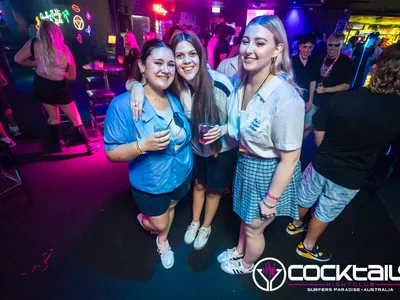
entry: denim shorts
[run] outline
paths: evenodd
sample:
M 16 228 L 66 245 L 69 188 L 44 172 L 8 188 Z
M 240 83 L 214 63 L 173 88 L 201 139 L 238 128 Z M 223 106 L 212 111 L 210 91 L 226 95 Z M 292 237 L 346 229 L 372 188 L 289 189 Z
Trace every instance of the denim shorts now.
M 323 176 L 313 169 L 311 162 L 305 170 L 304 170 L 298 192 L 298 205 L 305 208 L 310 208 L 317 202 L 315 209 L 314 216 L 319 220 L 323 222 L 332 222 L 344 209 L 349 202 L 355 197 L 359 190 L 354 190 L 346 188 L 336 184 Z

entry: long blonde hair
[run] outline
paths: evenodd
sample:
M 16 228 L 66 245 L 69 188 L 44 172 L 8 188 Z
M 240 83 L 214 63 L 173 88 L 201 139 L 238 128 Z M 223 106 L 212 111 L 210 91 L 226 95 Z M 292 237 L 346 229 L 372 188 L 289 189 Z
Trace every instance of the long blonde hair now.
M 291 61 L 289 54 L 289 47 L 286 32 L 283 24 L 277 16 L 272 15 L 270 16 L 260 16 L 255 18 L 251 20 L 247 27 L 254 25 L 260 25 L 265 27 L 269 31 L 273 34 L 275 45 L 283 44 L 283 49 L 276 58 L 272 62 L 270 66 L 270 73 L 283 79 L 293 86 L 299 93 L 301 96 L 302 90 L 294 81 L 293 71 Z M 248 72 L 244 70 L 242 60 L 239 60 L 240 75 L 239 82 L 239 86 L 243 86 L 245 82 L 248 75 Z
M 46 74 L 50 73 L 52 67 L 58 66 L 62 63 L 62 59 L 69 59 L 69 48 L 65 45 L 64 41 L 64 37 L 59 27 L 54 23 L 50 21 L 44 21 L 40 23 L 40 28 L 37 35 L 39 41 L 38 46 L 37 57 L 42 65 Z

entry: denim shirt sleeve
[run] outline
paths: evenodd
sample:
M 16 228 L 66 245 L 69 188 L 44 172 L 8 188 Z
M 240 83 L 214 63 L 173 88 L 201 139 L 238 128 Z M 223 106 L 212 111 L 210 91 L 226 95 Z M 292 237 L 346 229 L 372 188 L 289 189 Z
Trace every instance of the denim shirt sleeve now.
M 105 121 L 104 128 L 104 147 L 106 151 L 111 151 L 120 145 L 127 144 L 136 141 L 136 128 L 134 124 L 133 119 L 130 113 L 129 98 L 126 93 L 119 96 L 112 101 L 108 108 Z

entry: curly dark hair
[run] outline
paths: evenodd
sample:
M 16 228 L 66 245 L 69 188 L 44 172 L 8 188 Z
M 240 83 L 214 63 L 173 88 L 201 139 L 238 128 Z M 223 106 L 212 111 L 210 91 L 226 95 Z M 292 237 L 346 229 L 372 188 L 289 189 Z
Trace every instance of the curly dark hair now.
M 374 93 L 383 94 L 400 93 L 400 44 L 395 44 L 383 50 L 383 52 L 378 59 L 376 64 L 373 69 L 371 76 L 371 80 L 369 85 L 369 89 Z

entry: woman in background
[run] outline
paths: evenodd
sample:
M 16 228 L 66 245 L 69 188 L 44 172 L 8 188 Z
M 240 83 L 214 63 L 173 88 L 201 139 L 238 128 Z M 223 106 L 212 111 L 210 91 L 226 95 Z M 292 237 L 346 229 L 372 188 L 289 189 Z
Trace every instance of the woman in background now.
M 76 80 L 76 67 L 74 58 L 68 47 L 64 44 L 64 37 L 59 27 L 54 23 L 50 21 L 43 21 L 40 27 L 37 40 L 35 39 L 29 40 L 17 54 L 14 59 L 16 63 L 29 67 L 36 67 L 36 74 L 34 84 L 35 96 L 43 105 L 49 117 L 48 120 L 54 142 L 56 146 L 56 151 L 60 152 L 65 145 L 61 137 L 59 107 L 67 115 L 73 125 L 75 132 L 86 145 L 88 153 L 92 154 L 98 150 L 98 146 L 94 146 L 90 141 L 75 103 L 68 89 L 66 80 Z M 35 61 L 29 59 L 33 56 Z
M 123 60 L 123 62 L 125 73 L 127 78 L 136 78 L 137 76 L 137 62 L 140 56 L 140 48 L 137 42 L 136 38 L 132 32 L 126 32 L 124 39 L 125 56 Z

